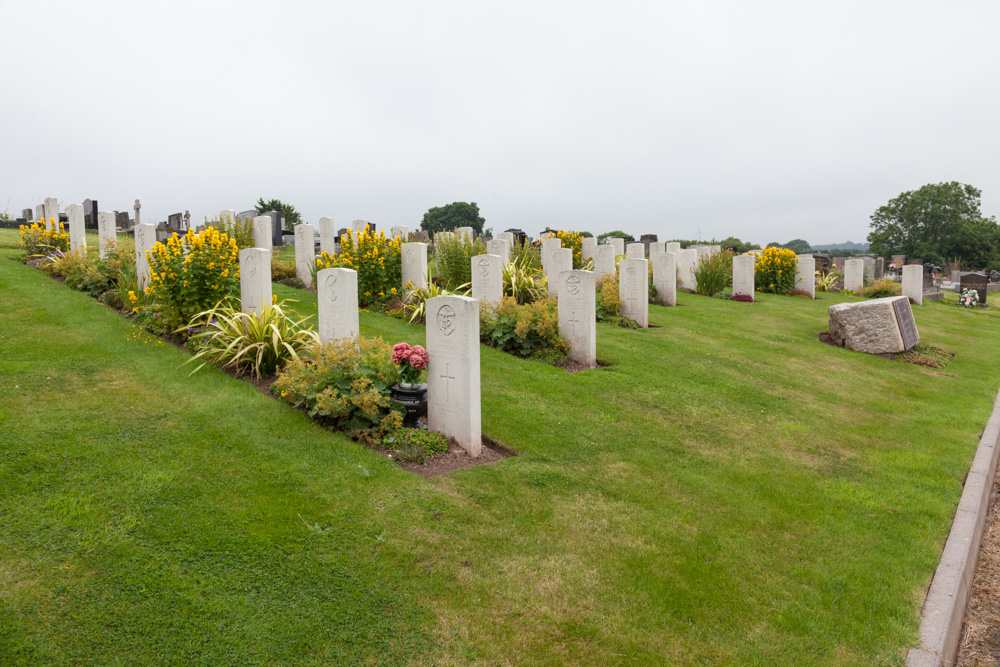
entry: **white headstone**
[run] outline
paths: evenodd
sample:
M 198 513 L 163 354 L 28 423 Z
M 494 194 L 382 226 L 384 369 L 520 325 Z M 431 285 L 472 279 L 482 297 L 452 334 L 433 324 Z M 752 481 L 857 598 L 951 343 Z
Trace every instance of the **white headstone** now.
M 405 244 L 408 238 L 408 227 L 400 225 L 395 225 L 390 228 L 390 238 L 400 237 Z
M 559 282 L 556 276 L 565 271 L 571 271 L 573 268 L 573 253 L 571 248 L 557 248 L 550 253 L 549 265 L 548 286 L 548 294 L 550 298 L 556 298 L 558 295 Z
M 456 231 L 461 238 L 470 242 L 474 240 L 474 229 L 471 227 L 459 227 Z
M 332 257 L 336 254 L 336 231 L 333 219 L 329 217 L 323 217 L 318 220 L 320 243 L 320 251 L 326 253 Z
M 844 266 L 844 289 L 859 292 L 864 286 L 864 264 L 862 260 L 857 258 L 845 259 Z
M 642 243 L 629 243 L 626 248 L 626 255 L 628 258 L 639 259 L 645 259 L 645 245 Z
M 294 229 L 296 275 L 307 288 L 312 287 L 312 269 L 315 265 L 315 230 L 311 224 L 297 224 Z
M 515 235 L 511 232 L 504 232 L 497 234 L 496 238 L 501 239 L 505 239 L 509 241 L 512 248 L 515 242 Z
M 543 275 L 548 276 L 552 253 L 562 247 L 561 239 L 553 237 L 541 239 L 541 245 L 540 252 Z
M 269 216 L 257 216 L 253 218 L 254 247 L 271 250 L 273 237 L 273 219 Z
M 755 256 L 751 254 L 734 256 L 733 261 L 733 296 L 739 296 L 740 295 L 754 297 L 755 293 Z
M 67 207 L 67 212 L 70 242 L 70 250 L 76 252 L 86 253 L 85 221 L 84 216 L 84 207 L 80 204 L 72 204 Z
M 706 246 L 696 246 L 695 249 L 697 254 L 696 265 L 700 264 L 703 259 L 711 255 L 711 251 L 710 247 Z
M 144 291 L 148 286 L 150 273 L 150 269 L 147 256 L 147 252 L 152 249 L 156 242 L 156 233 L 154 225 L 143 223 L 135 226 L 135 238 L 136 266 L 139 288 Z
M 815 298 L 815 258 L 811 255 L 797 255 L 797 266 L 795 282 L 795 290 L 808 294 L 810 298 Z
M 487 242 L 486 246 L 488 254 L 501 256 L 501 266 L 505 266 L 510 262 L 511 243 L 506 239 L 497 238 Z
M 44 209 L 45 225 L 46 229 L 57 228 L 59 221 L 58 198 L 50 197 L 44 200 Z
M 471 297 L 478 300 L 483 304 L 498 304 L 504 297 L 503 285 L 503 262 L 500 255 L 488 254 L 473 256 L 471 260 Z
M 678 275 L 679 287 L 693 291 L 695 291 L 697 286 L 694 272 L 697 261 L 697 250 L 692 248 L 679 250 L 676 254 L 676 260 L 678 271 Z
M 608 239 L 608 243 L 615 249 L 615 255 L 617 256 L 625 254 L 625 243 L 624 239 L 615 237 Z
M 648 260 L 631 258 L 625 258 L 619 261 L 619 297 L 621 301 L 621 315 L 636 321 L 641 328 L 648 328 Z
M 429 355 L 427 372 L 428 386 L 428 425 L 430 430 L 442 433 L 452 438 L 474 458 L 481 454 L 481 407 L 479 311 L 479 302 L 469 297 L 447 295 L 429 298 L 426 302 L 426 344 Z
M 606 244 L 601 244 L 595 250 L 594 267 L 595 280 L 600 280 L 607 276 L 615 276 L 615 250 L 613 246 Z
M 592 368 L 596 367 L 596 297 L 594 272 L 581 270 L 567 270 L 559 273 L 557 278 L 558 286 L 558 305 L 559 333 L 569 344 L 568 356 L 573 360 Z
M 681 244 L 678 242 L 666 242 L 664 247 L 666 252 L 677 254 L 681 251 Z
M 401 280 L 404 291 L 409 291 L 426 287 L 427 267 L 427 244 L 419 242 L 403 243 L 401 250 Z M 410 287 L 406 288 L 409 283 Z
M 228 220 L 230 222 L 235 222 L 237 219 L 237 212 L 232 209 L 229 209 L 220 211 L 219 217 L 220 221 L 224 222 Z
M 923 285 L 923 273 L 924 267 L 921 265 L 904 265 L 902 269 L 902 296 L 907 296 L 915 305 L 922 305 Z M 845 289 L 846 287 L 846 270 L 845 272 Z M 853 260 L 846 260 L 849 262 Z
M 677 285 L 676 278 L 677 274 L 676 267 L 676 253 L 659 253 L 652 259 L 653 265 L 653 280 L 659 303 L 666 306 L 676 306 L 676 289 Z
M 101 259 L 105 257 L 109 249 L 116 244 L 117 240 L 116 225 L 116 214 L 113 212 L 98 212 L 98 219 L 99 249 Z
M 355 338 L 359 335 L 358 280 L 357 272 L 353 269 L 341 268 L 328 268 L 317 272 L 318 334 L 322 343 Z
M 594 254 L 597 246 L 597 239 L 593 237 L 584 237 L 581 242 L 581 257 L 583 262 L 594 258 Z
M 649 245 L 649 257 L 648 257 L 651 261 L 655 259 L 655 257 L 666 252 L 665 246 L 665 242 L 651 242 Z
M 368 227 L 369 223 L 368 221 L 359 219 L 352 221 L 351 226 L 351 230 L 356 233 L 366 231 Z
M 241 302 L 242 312 L 249 314 L 258 313 L 272 302 L 271 263 L 269 250 L 260 248 L 247 248 L 239 251 Z
M 715 255 L 720 253 L 722 249 L 721 245 L 712 245 L 710 246 L 709 246 L 711 254 Z
M 45 208 L 44 204 L 40 204 L 35 207 L 34 221 L 39 223 L 43 228 L 48 228 L 48 222 L 45 213 Z

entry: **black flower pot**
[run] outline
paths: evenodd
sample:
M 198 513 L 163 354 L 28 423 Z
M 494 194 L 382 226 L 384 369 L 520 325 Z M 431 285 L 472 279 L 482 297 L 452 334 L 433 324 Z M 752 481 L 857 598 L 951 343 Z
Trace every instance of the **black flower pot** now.
M 409 385 L 400 383 L 392 386 L 391 390 L 393 399 L 403 405 L 406 409 L 406 414 L 402 425 L 407 428 L 418 428 L 418 418 L 427 414 L 427 383 Z

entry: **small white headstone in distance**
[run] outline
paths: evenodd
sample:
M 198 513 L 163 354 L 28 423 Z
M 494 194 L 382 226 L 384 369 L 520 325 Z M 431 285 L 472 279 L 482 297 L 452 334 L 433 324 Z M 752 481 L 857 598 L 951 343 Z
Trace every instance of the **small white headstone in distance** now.
M 474 229 L 471 227 L 459 227 L 456 231 L 463 240 L 472 241 L 474 240 Z
M 594 254 L 597 246 L 597 239 L 593 237 L 584 237 L 581 242 L 581 257 L 583 262 L 594 258 Z
M 506 239 L 497 238 L 488 241 L 486 245 L 488 254 L 500 256 L 501 258 L 501 265 L 506 266 L 509 262 L 511 249 L 510 242 Z
M 138 283 L 141 290 L 145 290 L 148 286 L 150 271 L 147 255 L 147 252 L 152 249 L 156 242 L 156 237 L 155 226 L 151 224 L 142 223 L 135 226 L 135 240 L 136 264 Z
M 645 246 L 641 243 L 629 243 L 626 248 L 626 255 L 628 258 L 641 259 L 645 259 Z
M 614 247 L 616 256 L 623 255 L 625 254 L 625 243 L 624 239 L 615 237 L 608 239 L 609 244 Z
M 557 248 L 550 254 L 549 265 L 550 272 L 548 278 L 548 294 L 550 298 L 554 298 L 558 296 L 558 292 L 559 282 L 556 276 L 565 271 L 569 271 L 573 269 L 573 253 L 571 248 Z
M 815 258 L 811 255 L 797 255 L 797 267 L 795 283 L 795 290 L 808 294 L 810 298 L 815 298 Z
M 320 251 L 326 253 L 332 257 L 336 254 L 336 229 L 332 217 L 323 217 L 318 220 L 320 241 Z
M 38 222 L 43 228 L 47 228 L 48 224 L 45 214 L 45 208 L 44 204 L 40 204 L 35 207 L 34 222 Z
M 755 292 L 755 255 L 739 255 L 733 257 L 733 296 L 749 296 L 753 299 Z
M 692 248 L 679 250 L 676 254 L 676 261 L 678 269 L 678 273 L 679 287 L 693 291 L 696 290 L 697 285 L 694 273 L 697 261 L 697 250 Z
M 864 286 L 864 265 L 863 260 L 856 258 L 850 258 L 844 261 L 844 289 L 859 292 Z
M 99 249 L 102 260 L 105 257 L 109 249 L 115 245 L 117 241 L 116 224 L 116 216 L 114 212 L 98 212 L 98 219 Z
M 361 219 L 352 221 L 351 226 L 351 230 L 355 233 L 366 231 L 370 222 Z
M 237 211 L 230 209 L 222 210 L 219 215 L 220 222 L 235 222 L 237 219 Z
M 401 250 L 401 278 L 403 291 L 409 291 L 426 288 L 427 268 L 427 244 L 419 242 L 403 243 Z
M 502 273 L 503 267 L 502 259 L 499 255 L 486 254 L 471 257 L 471 296 L 484 304 L 498 304 L 503 298 L 503 277 Z
M 666 242 L 664 247 L 666 252 L 677 254 L 681 251 L 681 246 L 679 242 Z
M 641 328 L 648 328 L 648 260 L 643 259 L 625 258 L 619 261 L 619 297 L 622 303 L 621 308 L 621 315 L 636 321 Z
M 303 283 L 306 288 L 313 287 L 312 269 L 315 265 L 315 230 L 311 224 L 297 224 L 294 229 L 296 275 Z
M 665 246 L 665 242 L 651 242 L 649 245 L 649 257 L 648 257 L 651 261 L 655 259 L 655 257 L 666 252 Z
M 676 253 L 658 253 L 652 261 L 653 265 L 653 279 L 659 303 L 666 306 L 676 306 Z
M 554 237 L 552 238 L 545 238 L 541 240 L 540 256 L 542 267 L 543 275 L 549 275 L 551 258 L 554 252 L 562 247 L 562 241 L 558 238 Z
M 390 228 L 390 238 L 400 237 L 403 243 L 407 242 L 408 236 L 408 227 L 400 225 L 395 225 Z
M 46 230 L 47 229 L 57 228 L 59 221 L 58 198 L 50 197 L 44 200 L 44 212 Z
M 904 265 L 902 269 L 902 295 L 908 297 L 910 301 L 917 305 L 922 305 L 923 285 L 923 273 L 924 267 L 921 265 Z M 846 277 L 845 279 L 845 288 L 846 286 Z
M 558 303 L 559 333 L 569 344 L 568 356 L 573 360 L 592 368 L 596 367 L 596 303 L 595 276 L 592 271 L 571 270 L 558 273 Z
M 254 247 L 271 250 L 272 246 L 273 232 L 273 222 L 271 216 L 257 216 L 253 218 Z
M 452 438 L 474 458 L 481 454 L 481 408 L 479 306 L 478 301 L 468 297 L 447 295 L 429 298 L 426 302 L 426 336 L 429 361 L 427 370 L 428 390 L 428 425 L 430 430 L 442 433 Z
M 359 334 L 358 293 L 358 279 L 356 270 L 344 268 L 330 268 L 319 271 L 317 276 L 318 332 L 321 342 L 328 342 L 356 338 Z
M 258 313 L 272 302 L 272 297 L 270 250 L 259 248 L 247 248 L 239 251 L 241 300 L 242 312 L 249 314 Z
M 84 209 L 81 204 L 72 204 L 67 207 L 67 212 L 70 242 L 70 250 L 76 252 L 86 253 L 86 247 Z
M 595 266 L 594 270 L 595 276 L 595 280 L 600 280 L 607 276 L 615 276 L 615 248 L 610 245 L 604 244 L 598 246 L 595 250 Z

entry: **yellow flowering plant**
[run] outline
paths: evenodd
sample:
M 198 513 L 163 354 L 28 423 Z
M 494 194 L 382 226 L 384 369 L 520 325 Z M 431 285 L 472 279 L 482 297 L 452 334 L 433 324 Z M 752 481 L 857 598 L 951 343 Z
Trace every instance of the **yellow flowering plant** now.
M 176 329 L 185 325 L 197 314 L 208 310 L 220 302 L 239 295 L 239 250 L 236 240 L 210 226 L 199 234 L 190 229 L 185 236 L 172 236 L 164 243 L 159 241 L 146 253 L 149 264 L 149 281 L 146 290 L 155 310 L 161 314 L 165 325 Z
M 792 293 L 795 288 L 795 278 L 797 266 L 797 256 L 794 250 L 785 248 L 769 247 L 757 252 L 755 263 L 755 282 L 757 291 L 762 292 L 787 295 Z
M 401 290 L 401 237 L 386 238 L 384 231 L 374 232 L 365 230 L 358 232 L 348 230 L 341 236 L 340 251 L 336 256 L 323 251 L 316 261 L 317 271 L 328 268 L 339 267 L 352 269 L 358 272 L 358 292 L 359 306 L 366 307 L 398 296 Z
M 57 222 L 54 218 L 50 218 L 51 229 L 47 229 L 43 223 L 34 223 L 30 225 L 19 225 L 19 232 L 20 237 L 18 245 L 24 252 L 24 262 L 30 262 L 54 254 L 58 251 L 62 253 L 68 252 L 70 248 L 69 234 L 64 229 L 63 222 Z
M 573 253 L 573 269 L 579 269 L 583 268 L 582 250 L 582 241 L 584 237 L 582 233 L 569 231 L 555 231 L 548 234 L 543 238 L 560 238 L 563 247 L 571 249 Z

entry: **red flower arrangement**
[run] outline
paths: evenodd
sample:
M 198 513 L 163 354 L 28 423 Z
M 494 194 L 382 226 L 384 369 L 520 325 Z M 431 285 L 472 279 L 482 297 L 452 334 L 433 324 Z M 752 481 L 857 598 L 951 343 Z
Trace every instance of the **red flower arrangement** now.
M 400 366 L 399 377 L 401 384 L 415 385 L 420 376 L 420 372 L 426 368 L 429 360 L 429 355 L 426 349 L 419 345 L 411 346 L 403 341 L 393 346 L 391 361 Z

